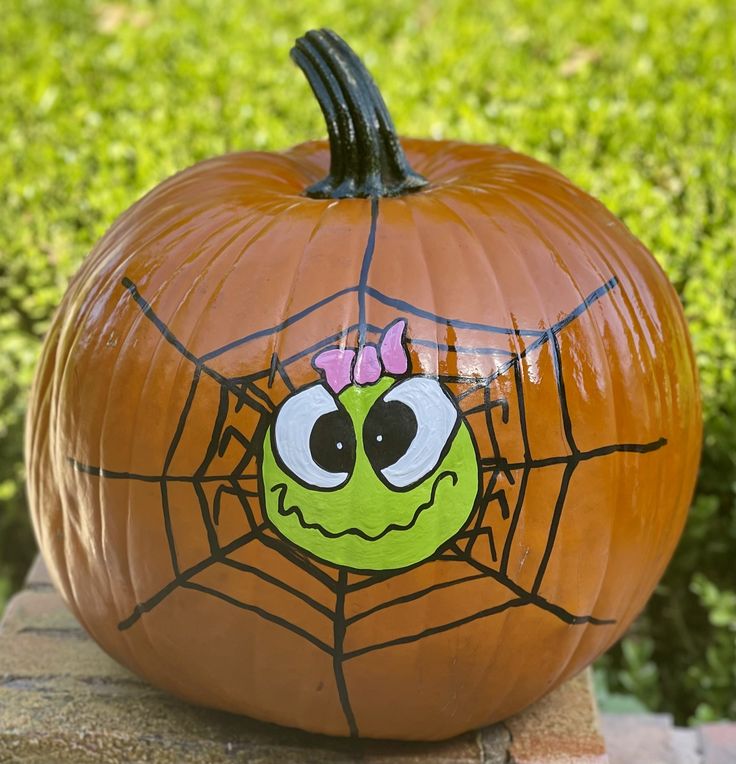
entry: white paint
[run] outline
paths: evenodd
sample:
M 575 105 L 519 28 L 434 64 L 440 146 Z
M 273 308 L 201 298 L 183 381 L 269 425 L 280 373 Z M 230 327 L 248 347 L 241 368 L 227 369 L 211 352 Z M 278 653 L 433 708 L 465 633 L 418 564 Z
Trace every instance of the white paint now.
M 417 432 L 407 451 L 398 461 L 382 470 L 383 476 L 393 485 L 400 488 L 405 487 L 421 479 L 436 468 L 448 439 L 452 433 L 458 417 L 457 410 L 436 380 L 422 377 L 412 377 L 392 388 L 385 396 L 386 401 L 398 401 L 408 406 L 415 415 L 417 422 Z
M 291 472 L 306 483 L 321 488 L 335 488 L 347 479 L 348 473 L 334 473 L 326 471 L 317 464 L 312 457 L 310 449 L 310 437 L 316 421 L 325 414 L 338 410 L 334 399 L 322 385 L 314 385 L 292 396 L 282 406 L 276 419 L 274 433 L 278 455 Z M 340 449 L 343 444 L 337 444 Z

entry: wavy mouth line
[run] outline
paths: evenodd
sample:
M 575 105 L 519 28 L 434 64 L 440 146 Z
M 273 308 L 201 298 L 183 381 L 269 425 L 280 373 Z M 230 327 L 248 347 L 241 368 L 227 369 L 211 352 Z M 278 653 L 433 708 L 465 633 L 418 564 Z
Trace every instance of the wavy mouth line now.
M 457 472 L 446 470 L 437 475 L 433 483 L 429 500 L 417 507 L 410 522 L 404 525 L 392 523 L 377 535 L 370 535 L 361 529 L 352 527 L 338 532 L 333 532 L 326 529 L 318 523 L 307 522 L 298 504 L 284 507 L 284 499 L 289 487 L 284 483 L 278 483 L 271 488 L 271 492 L 278 492 L 278 513 L 284 517 L 294 513 L 301 527 L 308 530 L 317 530 L 327 538 L 333 539 L 348 535 L 354 535 L 368 541 L 377 541 L 392 531 L 405 531 L 413 528 L 421 514 L 434 505 L 437 491 L 439 484 L 444 478 L 449 477 L 452 481 L 453 486 L 457 485 L 458 479 Z

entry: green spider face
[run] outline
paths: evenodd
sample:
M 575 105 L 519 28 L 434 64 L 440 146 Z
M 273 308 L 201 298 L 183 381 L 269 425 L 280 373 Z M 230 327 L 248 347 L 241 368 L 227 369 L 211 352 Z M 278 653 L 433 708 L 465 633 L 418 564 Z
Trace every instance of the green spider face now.
M 265 437 L 262 471 L 266 516 L 284 537 L 324 561 L 359 570 L 382 570 L 406 567 L 426 559 L 464 526 L 472 510 L 479 490 L 478 458 L 471 433 L 450 393 L 437 380 L 416 376 L 400 379 L 383 375 L 373 384 L 363 386 L 351 384 L 336 395 L 320 382 L 303 388 L 284 401 Z

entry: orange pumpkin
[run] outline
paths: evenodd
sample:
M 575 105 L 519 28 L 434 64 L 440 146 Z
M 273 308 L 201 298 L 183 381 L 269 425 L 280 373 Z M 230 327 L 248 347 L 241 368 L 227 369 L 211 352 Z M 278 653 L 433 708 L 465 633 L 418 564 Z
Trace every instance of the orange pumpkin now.
M 203 162 L 162 183 L 118 219 L 75 276 L 48 333 L 32 394 L 27 443 L 29 497 L 37 537 L 56 584 L 83 625 L 107 652 L 151 682 L 189 701 L 327 734 L 410 739 L 443 739 L 511 715 L 580 670 L 619 638 L 649 597 L 677 543 L 692 492 L 701 437 L 696 375 L 682 311 L 674 290 L 650 254 L 610 212 L 551 168 L 501 147 L 397 138 L 380 96 L 359 61 L 336 34 L 320 30 L 299 40 L 292 55 L 307 75 L 327 119 L 330 142 L 311 142 L 282 153 L 241 152 Z

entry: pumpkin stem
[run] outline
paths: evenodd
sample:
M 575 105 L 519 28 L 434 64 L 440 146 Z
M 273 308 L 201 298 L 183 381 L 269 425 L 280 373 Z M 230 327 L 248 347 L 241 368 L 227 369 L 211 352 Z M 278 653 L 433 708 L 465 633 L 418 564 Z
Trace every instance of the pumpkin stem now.
M 429 182 L 410 167 L 381 94 L 364 65 L 343 39 L 331 30 L 311 30 L 297 40 L 291 51 L 291 57 L 304 73 L 319 103 L 327 125 L 331 156 L 330 171 L 327 177 L 306 189 L 305 194 L 313 198 L 332 198 L 397 196 L 419 190 Z

